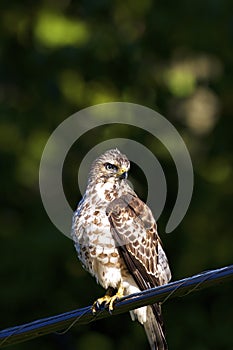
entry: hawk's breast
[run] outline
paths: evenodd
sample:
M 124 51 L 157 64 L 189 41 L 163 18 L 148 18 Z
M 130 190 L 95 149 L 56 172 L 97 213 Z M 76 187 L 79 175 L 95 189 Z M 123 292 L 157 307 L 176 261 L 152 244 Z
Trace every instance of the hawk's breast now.
M 85 196 L 85 200 L 80 203 L 74 216 L 73 223 L 72 235 L 79 258 L 84 266 L 97 280 L 105 289 L 111 286 L 116 289 L 121 279 L 122 262 L 115 241 L 112 236 L 109 221 L 106 212 L 106 208 L 109 202 L 106 198 L 108 192 L 105 185 L 101 188 L 98 188 L 96 192 L 89 196 Z

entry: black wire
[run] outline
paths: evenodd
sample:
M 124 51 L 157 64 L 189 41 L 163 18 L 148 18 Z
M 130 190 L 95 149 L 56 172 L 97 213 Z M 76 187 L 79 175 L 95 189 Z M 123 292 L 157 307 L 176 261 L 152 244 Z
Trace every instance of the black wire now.
M 233 265 L 214 270 L 206 271 L 191 277 L 169 283 L 169 284 L 146 290 L 129 296 L 125 296 L 116 302 L 114 310 L 111 314 L 103 307 L 100 308 L 94 316 L 92 312 L 91 306 L 57 315 L 41 319 L 22 325 L 13 327 L 0 331 L 0 347 L 3 347 L 17 343 L 26 341 L 47 334 L 65 330 L 64 333 L 75 325 L 87 324 L 102 318 L 110 317 L 111 315 L 123 313 L 135 309 L 139 307 L 158 302 L 164 302 L 171 298 L 180 296 L 184 296 L 195 291 L 212 286 L 222 282 L 233 280 Z

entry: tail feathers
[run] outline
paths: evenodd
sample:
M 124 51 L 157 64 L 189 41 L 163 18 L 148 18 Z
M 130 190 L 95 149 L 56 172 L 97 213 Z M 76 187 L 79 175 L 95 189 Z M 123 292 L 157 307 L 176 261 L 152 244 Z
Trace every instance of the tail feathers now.
M 154 305 L 152 306 L 148 306 L 147 309 L 147 317 L 146 322 L 142 325 L 144 326 L 147 337 L 150 344 L 151 350 L 168 350 L 168 348 L 165 337 L 163 329 L 163 325 L 161 320 L 161 316 L 157 313 L 153 312 L 153 307 L 158 307 L 158 305 Z

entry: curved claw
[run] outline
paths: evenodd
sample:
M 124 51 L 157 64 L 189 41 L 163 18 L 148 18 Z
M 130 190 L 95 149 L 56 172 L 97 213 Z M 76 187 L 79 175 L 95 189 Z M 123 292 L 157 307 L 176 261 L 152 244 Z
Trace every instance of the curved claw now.
M 110 296 L 106 294 L 104 297 L 99 298 L 93 303 L 92 308 L 92 312 L 95 314 L 97 311 L 102 305 L 103 304 L 108 305 L 111 301 L 111 296 Z
M 120 286 L 116 294 L 113 295 L 114 290 L 113 288 L 109 288 L 106 293 L 106 295 L 102 297 L 97 299 L 93 304 L 92 307 L 92 311 L 94 315 L 103 303 L 104 304 L 108 307 L 108 310 L 111 314 L 114 308 L 114 303 L 124 295 L 123 292 L 124 290 L 122 286 Z

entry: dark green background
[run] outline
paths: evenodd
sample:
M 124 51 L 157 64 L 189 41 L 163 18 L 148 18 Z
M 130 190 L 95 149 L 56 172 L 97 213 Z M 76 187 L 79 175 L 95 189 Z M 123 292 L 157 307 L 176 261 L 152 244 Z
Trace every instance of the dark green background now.
M 79 143 L 73 146 L 64 167 L 64 185 L 67 197 L 73 209 L 80 198 L 75 171 L 83 157 L 93 146 L 111 137 L 129 137 L 141 142 L 155 153 L 164 169 L 168 183 L 168 198 L 165 209 L 159 221 L 159 231 L 169 258 L 174 279 L 182 278 L 209 269 L 221 267 L 232 263 L 232 143 L 233 49 L 233 6 L 230 0 L 196 1 L 111 1 L 87 1 L 31 1 L 1 1 L 0 22 L 1 58 L 0 105 L 1 114 L 0 127 L 1 175 L 0 250 L 0 329 L 92 304 L 90 303 L 104 292 L 79 265 L 72 242 L 55 229 L 46 214 L 41 201 L 38 183 L 39 162 L 46 141 L 54 129 L 69 116 L 85 107 L 104 102 L 120 101 L 138 103 L 160 112 L 176 127 L 186 143 L 192 158 L 195 175 L 195 184 L 193 198 L 188 212 L 180 226 L 171 234 L 163 233 L 176 198 L 177 188 L 176 170 L 172 159 L 163 146 L 150 135 L 137 129 L 120 126 L 101 128 L 82 137 Z M 170 349 L 211 350 L 233 349 L 232 331 L 233 323 L 232 284 L 225 284 L 179 299 L 168 300 L 163 309 Z M 148 349 L 147 341 L 141 327 L 130 321 L 129 315 L 121 315 L 86 326 L 76 326 L 64 336 L 51 335 L 13 346 L 14 350 L 41 349 L 100 349 L 105 350 Z M 134 166 L 131 175 L 135 180 L 136 190 L 144 200 L 146 181 L 141 171 Z

